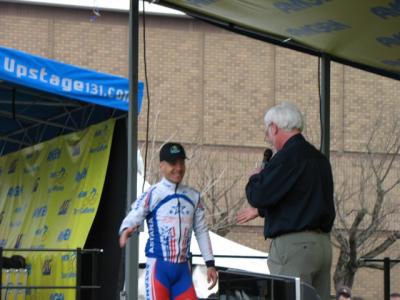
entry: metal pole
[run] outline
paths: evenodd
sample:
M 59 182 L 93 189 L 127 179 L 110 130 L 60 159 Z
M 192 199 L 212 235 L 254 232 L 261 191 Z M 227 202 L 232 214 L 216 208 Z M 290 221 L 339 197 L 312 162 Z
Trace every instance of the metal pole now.
M 76 253 L 76 295 L 75 299 L 78 300 L 82 299 L 81 298 L 81 294 L 82 276 L 82 253 L 81 248 L 77 248 Z
M 127 149 L 128 162 L 127 173 L 127 211 L 129 210 L 131 202 L 136 199 L 137 191 L 137 151 L 138 105 L 137 101 L 138 89 L 138 52 L 139 9 L 138 0 L 130 0 L 129 27 L 129 87 L 130 93 L 128 119 L 127 142 L 128 140 Z M 125 249 L 126 253 L 125 258 L 125 282 L 126 300 L 136 300 L 138 296 L 138 235 L 134 234 L 128 241 Z
M 0 300 L 2 299 L 2 289 L 3 285 L 2 280 L 3 262 L 3 249 L 4 248 L 0 247 L 0 273 L 1 271 L 0 278 Z
M 91 283 L 93 287 L 94 286 L 98 284 L 98 261 L 99 257 L 97 256 L 100 254 L 92 252 L 91 254 L 92 264 L 92 277 L 91 275 L 92 281 Z M 97 293 L 96 289 L 92 289 L 91 292 L 91 300 L 95 300 L 96 298 Z
M 321 58 L 321 70 L 320 74 L 321 90 L 320 100 L 321 112 L 321 151 L 329 160 L 330 154 L 330 61 L 329 55 L 323 54 Z
M 384 300 L 390 300 L 390 259 L 389 257 L 385 257 L 384 260 Z

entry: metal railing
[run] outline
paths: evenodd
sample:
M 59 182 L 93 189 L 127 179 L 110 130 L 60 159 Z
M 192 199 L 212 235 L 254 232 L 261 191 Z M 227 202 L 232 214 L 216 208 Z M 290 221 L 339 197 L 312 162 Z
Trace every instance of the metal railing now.
M 399 263 L 400 261 L 399 259 L 391 259 L 388 257 L 386 257 L 382 259 L 377 259 L 361 258 L 363 261 L 368 262 L 383 262 L 384 280 L 384 300 L 390 300 L 390 275 L 391 263 Z
M 1 291 L 4 289 L 19 289 L 17 290 L 26 289 L 75 289 L 76 293 L 75 300 L 81 300 L 81 293 L 83 289 L 92 289 L 91 299 L 94 300 L 96 296 L 95 291 L 102 287 L 98 283 L 98 254 L 102 253 L 104 249 L 83 249 L 79 248 L 73 249 L 58 249 L 54 248 L 40 249 L 20 248 L 16 249 L 10 248 L 4 248 L 0 247 L 0 270 L 2 273 L 3 267 L 3 252 L 76 252 L 76 284 L 72 286 L 63 285 L 45 286 L 38 285 L 22 286 L 3 286 L 2 277 L 0 275 L 0 300 L 2 300 L 2 296 Z M 91 280 L 91 285 L 82 285 L 82 255 L 87 253 L 91 254 L 92 261 Z

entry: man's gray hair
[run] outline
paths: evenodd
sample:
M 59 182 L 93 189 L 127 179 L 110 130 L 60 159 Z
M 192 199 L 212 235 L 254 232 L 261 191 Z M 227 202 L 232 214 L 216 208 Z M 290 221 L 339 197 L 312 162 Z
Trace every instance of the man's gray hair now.
M 295 105 L 287 102 L 284 102 L 273 107 L 269 109 L 266 113 L 264 117 L 264 121 L 267 129 L 271 123 L 276 123 L 277 127 L 286 131 L 289 131 L 294 129 L 298 129 L 302 131 L 304 126 L 304 122 L 303 115 Z

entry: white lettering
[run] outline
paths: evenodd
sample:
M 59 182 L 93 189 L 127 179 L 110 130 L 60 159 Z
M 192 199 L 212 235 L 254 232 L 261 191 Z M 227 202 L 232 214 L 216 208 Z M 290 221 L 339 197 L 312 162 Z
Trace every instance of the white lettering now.
M 44 67 L 43 66 L 40 70 L 40 80 L 41 82 L 45 83 L 49 82 L 45 79 L 45 77 L 47 74 L 47 73 Z
M 18 63 L 16 70 L 17 79 L 18 78 L 25 77 L 27 74 L 27 67 L 23 65 L 19 65 Z
M 38 79 L 38 70 L 36 69 L 30 69 L 29 72 L 29 76 L 27 76 L 31 79 L 36 79 L 34 80 Z
M 72 79 L 68 78 L 63 78 L 61 82 L 62 90 L 65 91 L 72 91 Z
M 15 68 L 15 60 L 13 59 L 9 59 L 9 57 L 5 57 L 5 59 L 4 64 L 5 62 L 4 69 L 8 72 L 14 72 Z

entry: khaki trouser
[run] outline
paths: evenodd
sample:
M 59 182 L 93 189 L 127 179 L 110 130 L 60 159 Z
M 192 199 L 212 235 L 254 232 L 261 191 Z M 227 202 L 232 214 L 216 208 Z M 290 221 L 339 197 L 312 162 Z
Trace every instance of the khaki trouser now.
M 332 259 L 332 249 L 330 241 L 330 235 L 327 233 L 319 233 L 315 231 L 304 231 L 304 232 L 285 234 L 274 239 L 271 244 L 268 260 L 268 266 L 271 274 L 300 277 L 301 281 L 305 282 L 314 287 L 322 300 L 330 300 L 330 287 L 331 285 L 330 274 Z

